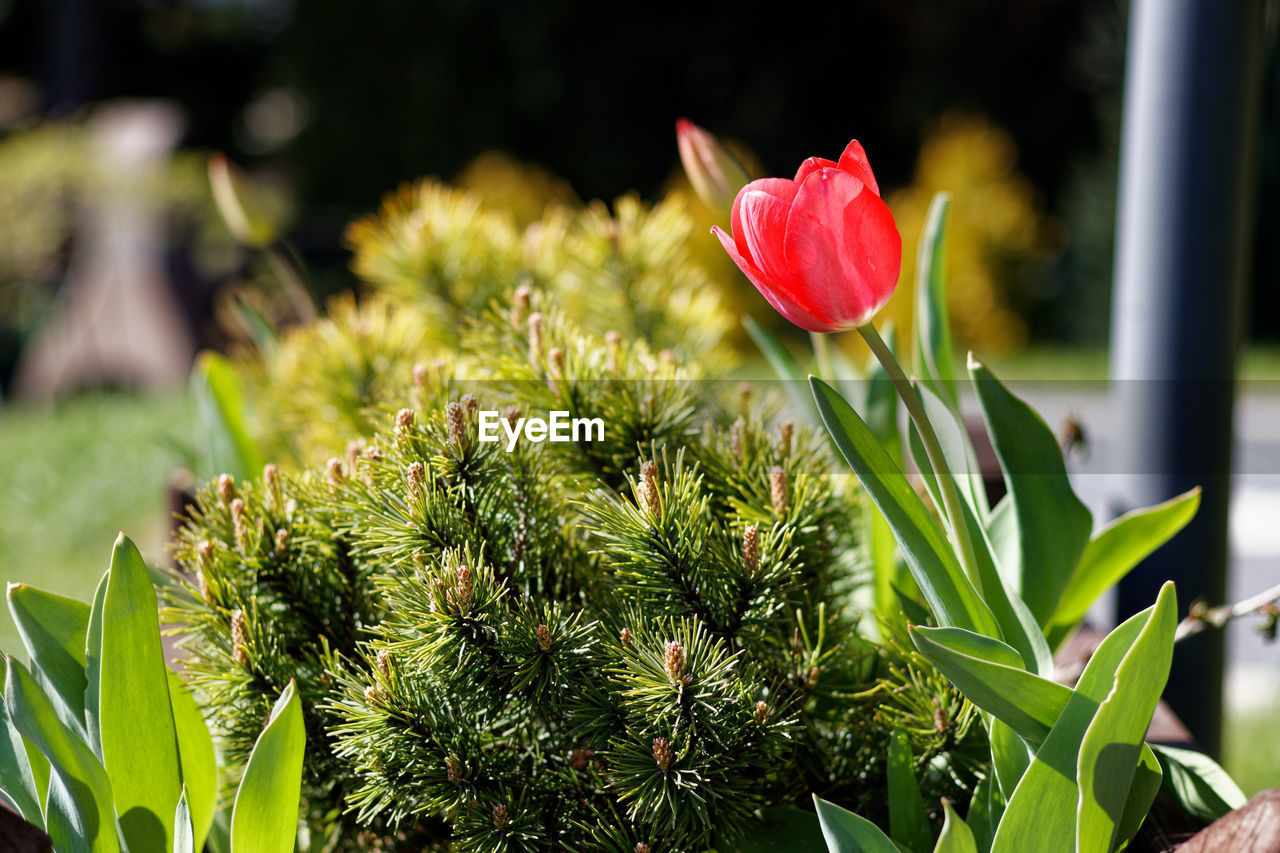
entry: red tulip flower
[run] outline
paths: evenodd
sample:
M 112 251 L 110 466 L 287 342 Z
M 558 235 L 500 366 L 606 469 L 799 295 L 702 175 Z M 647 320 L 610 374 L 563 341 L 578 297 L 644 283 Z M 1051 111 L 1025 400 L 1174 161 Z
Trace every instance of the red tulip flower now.
M 793 324 L 813 332 L 829 333 L 863 327 L 887 303 L 896 285 L 901 266 L 901 239 L 890 211 L 882 199 L 862 145 L 856 140 L 851 141 L 837 162 L 815 157 L 804 161 L 793 180 L 771 178 L 752 181 L 738 193 L 731 210 L 732 238 L 718 228 L 712 229 L 731 257 L 771 305 Z

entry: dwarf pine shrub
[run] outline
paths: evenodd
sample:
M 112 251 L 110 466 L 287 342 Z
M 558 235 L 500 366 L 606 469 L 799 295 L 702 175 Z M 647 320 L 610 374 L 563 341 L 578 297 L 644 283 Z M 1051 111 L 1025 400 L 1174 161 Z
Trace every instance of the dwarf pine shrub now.
M 254 479 L 221 477 L 201 490 L 178 535 L 167 617 L 184 637 L 191 680 L 233 766 L 244 762 L 276 695 L 294 679 L 308 726 L 304 808 L 312 849 L 677 851 L 733 848 L 768 808 L 804 804 L 812 791 L 870 814 L 884 814 L 885 745 L 894 729 L 905 733 L 930 794 L 965 797 L 984 746 L 972 707 L 900 639 L 875 646 L 858 633 L 857 583 L 863 558 L 851 519 L 861 508 L 862 494 L 838 476 L 825 441 L 777 413 L 767 394 L 703 378 L 723 319 L 700 307 L 702 280 L 682 249 L 679 212 L 620 204 L 617 219 L 596 208 L 530 227 L 561 228 L 560 259 L 541 257 L 518 273 L 490 258 L 449 267 L 457 246 L 392 239 L 384 230 L 428 226 L 454 240 L 480 220 L 479 210 L 440 190 L 403 193 L 352 235 L 373 294 L 285 337 L 274 350 L 241 363 L 259 419 L 256 439 L 277 460 Z M 480 441 L 481 412 L 498 412 L 510 425 L 554 411 L 604 422 L 599 441 Z M 454 298 L 455 270 L 489 295 L 488 308 L 439 324 L 437 300 Z M 644 312 L 628 312 L 618 281 L 667 293 L 643 296 Z M 701 326 L 680 342 L 662 339 L 683 323 Z

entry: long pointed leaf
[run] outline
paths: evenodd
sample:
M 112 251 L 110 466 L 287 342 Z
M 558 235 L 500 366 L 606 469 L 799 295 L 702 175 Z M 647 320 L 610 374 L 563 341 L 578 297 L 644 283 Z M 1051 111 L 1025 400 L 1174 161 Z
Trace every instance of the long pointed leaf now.
M 945 814 L 944 825 L 933 853 L 977 853 L 977 846 L 974 835 L 969 826 L 956 814 L 949 801 L 944 798 L 943 803 Z
M 1119 835 L 1134 774 L 1139 764 L 1144 737 L 1169 676 L 1177 617 L 1172 582 L 1164 584 L 1151 618 L 1116 672 L 1114 689 L 1100 704 L 1080 744 L 1077 765 L 1079 804 L 1076 820 L 1077 850 L 1083 853 L 1110 853 L 1123 840 Z M 1149 807 L 1158 789 L 1157 784 L 1148 787 L 1150 800 L 1136 805 Z
M 899 849 L 875 824 L 851 812 L 814 795 L 815 806 L 829 853 L 899 853 Z
M 1119 581 L 1135 566 L 1178 533 L 1195 516 L 1200 500 L 1200 491 L 1198 487 L 1165 502 L 1133 511 L 1121 516 L 1102 529 L 1087 543 L 1080 561 L 1061 597 L 1052 618 L 1054 624 L 1069 629 L 1081 619 L 1100 594 Z
M 187 793 L 184 787 L 179 799 L 174 816 L 174 840 L 173 853 L 196 853 L 197 847 L 187 800 Z
M 1155 610 L 1170 608 L 1170 595 L 1164 589 L 1156 605 L 1126 620 L 1106 637 L 1095 652 L 1052 730 L 1039 748 L 1031 765 L 1023 776 L 1009 802 L 993 842 L 992 853 L 1022 853 L 1032 849 L 1046 853 L 1076 853 L 1076 820 L 1080 799 L 1077 768 L 1082 743 L 1099 708 L 1117 686 L 1117 674 L 1132 654 L 1141 660 L 1152 637 L 1163 629 L 1164 615 L 1154 618 Z
M 7 704 L 0 701 L 0 788 L 13 808 L 25 819 L 43 829 L 44 821 L 41 800 L 41 789 L 37 787 L 36 777 L 31 766 L 26 742 L 10 720 Z M 47 787 L 47 774 L 43 784 Z
M 105 605 L 107 587 L 110 573 L 109 568 L 100 580 L 95 592 L 88 625 L 86 632 L 85 653 L 86 665 L 85 669 L 86 685 L 84 704 L 88 743 L 100 760 L 102 756 L 101 729 L 99 715 L 100 697 L 102 634 L 103 609 Z
M 84 656 L 85 634 L 90 608 L 82 602 L 23 584 L 10 584 L 8 590 L 8 604 L 16 626 L 28 652 L 33 675 L 56 699 L 60 716 L 73 730 L 84 731 L 85 660 Z
M 45 829 L 59 853 L 116 853 L 119 849 L 111 784 L 104 769 L 87 745 L 59 719 L 52 704 L 24 668 L 10 657 L 7 661 L 6 698 L 9 714 L 16 728 L 48 758 L 51 769 L 45 819 Z
M 1018 652 L 1002 642 L 957 628 L 912 627 L 910 636 L 915 647 L 974 704 L 1011 726 L 1020 735 L 1035 744 L 1041 743 L 1057 721 L 1071 694 L 1069 688 L 1026 671 Z
M 906 733 L 896 728 L 891 734 L 888 752 L 887 772 L 890 833 L 892 840 L 909 849 L 923 851 L 929 848 L 932 835 L 925 805 L 913 768 L 913 756 Z
M 240 479 L 262 468 L 262 458 L 248 431 L 245 421 L 243 397 L 238 376 L 227 360 L 216 353 L 206 352 L 198 356 L 191 378 L 191 387 L 197 406 L 198 418 L 203 429 L 210 475 L 229 473 Z
M 915 289 L 915 348 L 916 370 L 935 391 L 953 407 L 957 402 L 955 384 L 956 376 L 947 303 L 944 263 L 950 195 L 938 192 L 932 199 L 919 245 Z
M 1047 626 L 1088 542 L 1092 526 L 1092 515 L 1072 490 L 1055 436 L 1035 411 L 1011 393 L 980 363 L 971 362 L 970 371 L 982 406 L 987 427 L 1002 468 L 1017 520 L 1020 563 L 1017 570 L 1024 576 L 1018 590 L 1040 626 Z
M 1193 815 L 1207 822 L 1215 820 L 1228 812 L 1246 804 L 1246 796 L 1223 768 L 1206 755 L 1189 750 L 1155 745 L 1153 749 L 1163 773 L 1164 787 Z
M 187 800 L 195 848 L 202 849 L 217 808 L 217 779 L 216 756 L 213 741 L 197 704 L 179 677 L 170 670 L 168 674 L 171 705 L 174 719 L 185 796 Z
M 156 596 L 143 559 L 132 542 L 121 533 L 116 541 L 103 604 L 98 712 L 103 762 L 112 782 L 122 835 L 131 850 L 167 850 L 172 847 L 174 806 L 180 795 L 181 787 L 177 739 L 169 697 L 168 675 L 159 630 Z
M 940 624 L 969 628 L 988 635 L 997 635 L 998 628 L 994 618 L 963 572 L 942 529 L 913 490 L 901 468 L 893 463 L 863 421 L 840 395 L 820 380 L 811 376 L 810 381 L 819 411 L 830 435 L 893 531 L 913 576 Z
M 305 736 L 302 713 L 294 682 L 291 681 L 276 702 L 266 726 L 260 735 L 249 758 L 236 798 L 231 821 L 231 845 L 233 853 L 292 853 L 297 835 L 301 778 Z

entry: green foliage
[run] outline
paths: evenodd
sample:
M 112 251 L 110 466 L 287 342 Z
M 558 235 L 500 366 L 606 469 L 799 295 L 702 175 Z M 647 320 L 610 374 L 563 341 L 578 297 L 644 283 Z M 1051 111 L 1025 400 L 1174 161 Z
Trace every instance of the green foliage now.
M 1161 765 L 1143 739 L 1170 670 L 1176 615 L 1172 584 L 1165 585 L 1155 606 L 1124 623 L 1102 642 L 1074 690 L 1046 680 L 1050 664 L 1045 634 L 1059 641 L 1099 593 L 1180 529 L 1194 513 L 1198 495 L 1195 491 L 1162 505 L 1130 514 L 1091 537 L 1091 515 L 1072 491 L 1058 444 L 1042 419 L 971 358 L 970 373 L 1010 495 L 990 513 L 979 483 L 969 475 L 973 456 L 958 409 L 940 395 L 950 395 L 948 360 L 936 351 L 947 323 L 944 290 L 938 276 L 941 228 L 928 228 L 921 251 L 926 289 L 919 301 L 917 361 L 924 374 L 918 387 L 900 388 L 914 419 L 909 445 L 936 510 L 943 510 L 942 488 L 951 480 L 963 497 L 938 520 L 907 483 L 903 471 L 876 441 L 868 425 L 834 389 L 811 376 L 812 390 L 825 426 L 893 532 L 938 627 L 909 625 L 913 645 L 982 710 L 991 748 L 990 777 L 978 787 L 970 810 L 978 831 L 961 830 L 949 811 L 938 849 L 1043 850 L 1107 853 L 1121 848 L 1138 829 L 1161 783 Z M 902 746 L 895 738 L 890 747 L 890 824 L 899 846 L 924 849 L 909 815 L 920 810 Z M 1220 809 L 1238 793 L 1211 763 L 1194 770 L 1179 764 L 1176 792 L 1194 810 Z M 874 849 L 890 842 L 877 829 L 831 812 L 830 849 Z M 974 552 L 975 574 L 967 577 L 956 554 L 958 524 L 968 535 Z M 940 456 L 927 457 L 921 435 L 942 435 Z
M 18 584 L 10 587 L 10 606 L 28 648 L 31 670 L 7 656 L 4 690 L 5 737 L 0 741 L 0 796 L 24 817 L 49 832 L 55 851 L 162 853 L 201 850 L 213 819 L 215 803 L 215 756 L 208 729 L 180 680 L 164 665 L 155 597 L 146 567 L 132 542 L 121 534 L 92 607 Z M 240 833 L 231 853 L 294 849 L 303 744 L 300 710 L 295 697 L 290 703 L 286 724 L 272 719 L 258 742 L 268 757 L 247 772 L 236 802 L 255 817 Z M 275 823 L 273 828 L 259 827 L 264 815 Z

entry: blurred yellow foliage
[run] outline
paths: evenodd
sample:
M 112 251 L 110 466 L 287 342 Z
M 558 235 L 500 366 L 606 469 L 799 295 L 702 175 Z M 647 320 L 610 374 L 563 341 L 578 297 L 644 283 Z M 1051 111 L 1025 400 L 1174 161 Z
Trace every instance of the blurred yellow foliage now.
M 902 341 L 910 341 L 918 242 L 932 197 L 939 191 L 949 191 L 953 199 L 947 231 L 946 276 L 954 339 L 959 347 L 975 349 L 987 355 L 1008 353 L 1024 346 L 1028 328 L 1010 300 L 1011 277 L 1015 267 L 1042 256 L 1049 248 L 1050 223 L 1042 211 L 1033 185 L 1016 170 L 1016 149 L 1008 133 L 982 116 L 951 112 L 940 119 L 922 144 L 913 184 L 886 196 L 903 238 L 903 263 L 898 288 L 878 322 L 893 321 Z

